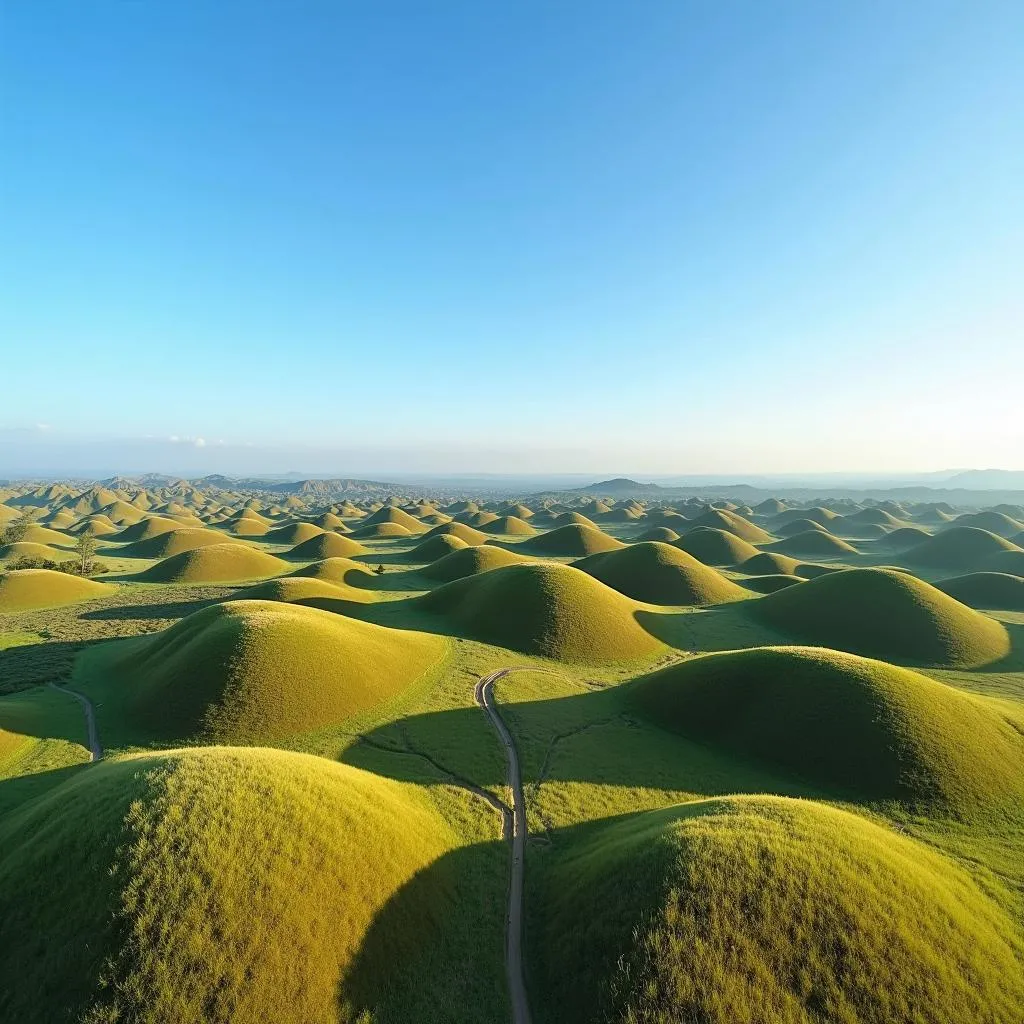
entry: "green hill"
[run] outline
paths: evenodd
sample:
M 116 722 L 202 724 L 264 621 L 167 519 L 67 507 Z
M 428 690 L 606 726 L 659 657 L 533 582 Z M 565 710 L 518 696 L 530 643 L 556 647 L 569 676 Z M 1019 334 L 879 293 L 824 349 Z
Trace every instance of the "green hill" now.
M 20 569 L 0 573 L 0 613 L 11 613 L 38 608 L 52 607 L 100 598 L 113 594 L 117 590 L 114 586 L 58 571 L 46 569 Z
M 816 529 L 805 531 L 776 542 L 768 546 L 768 550 L 791 556 L 810 557 L 837 557 L 857 553 L 857 549 L 852 545 L 826 531 Z
M 400 523 L 386 522 L 379 522 L 360 527 L 352 532 L 351 537 L 355 539 L 406 538 L 416 535 Z M 416 532 L 420 532 L 420 527 Z
M 291 559 L 307 559 L 320 560 L 339 557 L 348 558 L 367 553 L 367 549 L 361 544 L 354 540 L 336 533 L 320 533 L 297 545 L 288 552 L 287 557 Z
M 668 544 L 651 542 L 634 544 L 621 549 L 590 555 L 572 564 L 620 593 L 642 602 L 667 605 L 710 605 L 743 599 L 748 596 L 742 589 L 716 571 L 685 552 Z
M 223 545 L 227 543 L 241 544 L 226 538 L 223 534 L 211 529 L 178 528 L 160 533 L 147 539 L 137 541 L 110 552 L 120 557 L 164 558 L 211 545 Z
M 147 516 L 126 527 L 116 534 L 110 535 L 104 539 L 112 542 L 123 543 L 131 543 L 149 540 L 160 535 L 180 530 L 181 524 L 172 519 L 155 516 Z
M 399 508 L 384 506 L 366 518 L 363 522 L 363 526 L 386 525 L 397 525 L 402 527 L 411 534 L 423 532 L 423 526 L 418 519 Z
M 798 560 L 781 553 L 771 552 L 762 552 L 743 562 L 738 568 L 740 572 L 749 575 L 774 575 L 778 574 L 793 575 L 800 564 Z
M 232 600 L 246 600 L 277 601 L 287 603 L 300 603 L 323 598 L 336 601 L 341 600 L 369 603 L 375 599 L 375 595 L 370 591 L 342 582 L 335 582 L 311 576 L 298 576 L 294 575 L 272 579 L 244 588 L 233 595 Z
M 539 556 L 567 556 L 579 558 L 583 556 L 624 547 L 623 543 L 594 527 L 575 524 L 569 524 L 540 535 L 531 540 L 523 542 L 517 548 Z
M 741 758 L 753 757 L 790 771 L 817 788 L 853 799 L 902 801 L 922 808 L 929 804 L 964 817 L 1008 802 L 1024 808 L 1024 737 L 984 700 L 912 671 L 882 662 L 820 648 L 767 647 L 701 656 L 638 679 L 632 690 L 637 705 L 655 722 Z
M 909 574 L 891 569 L 848 569 L 817 577 L 800 586 L 787 589 L 748 604 L 751 614 L 772 627 L 804 641 L 885 660 L 944 666 L 975 667 L 1003 658 L 1010 651 L 1009 639 L 1004 625 L 957 602 L 934 587 Z
M 1002 537 L 979 528 L 954 526 L 914 546 L 905 556 L 910 563 L 939 568 L 962 569 L 975 569 L 991 558 L 1004 552 L 1021 550 Z
M 525 521 L 513 515 L 507 515 L 498 518 L 491 522 L 484 525 L 483 530 L 488 534 L 500 536 L 508 536 L 531 537 L 536 535 L 536 531 Z
M 305 577 L 337 583 L 345 583 L 351 586 L 360 587 L 372 582 L 374 578 L 373 574 L 365 564 L 346 557 L 330 557 L 312 563 L 294 571 L 290 576 L 297 577 Z
M 723 530 L 733 534 L 752 544 L 766 543 L 772 540 L 772 536 L 759 527 L 732 511 L 721 509 L 711 509 L 692 521 L 691 528 L 706 528 Z
M 164 559 L 138 575 L 138 579 L 148 582 L 187 582 L 191 583 L 212 582 L 229 582 L 279 574 L 288 569 L 288 564 L 279 558 L 237 542 L 228 542 L 190 550 Z
M 566 661 L 593 662 L 639 659 L 658 650 L 661 644 L 638 624 L 636 615 L 639 605 L 572 566 L 539 563 L 506 566 L 449 583 L 418 599 L 417 604 L 428 612 L 443 615 L 461 633 L 498 646 Z M 459 556 L 480 549 L 468 549 Z
M 441 934 L 442 923 L 452 912 L 453 893 L 442 886 L 421 886 L 389 918 L 388 932 L 375 944 L 378 960 L 361 963 L 358 988 L 348 978 L 372 924 L 400 890 L 456 843 L 452 831 L 425 794 L 413 787 L 317 757 L 274 750 L 216 747 L 140 755 L 93 765 L 31 800 L 15 814 L 0 820 L 0 942 L 0 1013 L 5 1021 L 107 1024 L 130 1021 L 309 1024 L 355 1019 L 362 1004 L 380 1001 L 394 984 L 395 963 L 409 970 Z
M 679 539 L 680 534 L 668 527 L 662 526 L 656 526 L 647 530 L 635 539 L 639 542 L 653 542 L 672 543 Z
M 158 634 L 111 642 L 89 650 L 81 668 L 85 678 L 102 680 L 110 700 L 118 700 L 137 729 L 162 741 L 198 740 L 209 743 L 269 744 L 339 722 L 394 696 L 441 658 L 447 647 L 442 638 L 406 630 L 395 630 L 313 608 L 260 600 L 238 600 L 203 608 Z
M 324 535 L 325 531 L 320 527 L 307 522 L 298 522 L 281 526 L 268 532 L 263 536 L 263 540 L 269 543 L 293 545 L 301 544 Z
M 727 531 L 703 527 L 699 527 L 686 534 L 673 544 L 707 565 L 716 566 L 737 566 L 757 554 L 757 550 L 748 542 Z
M 453 552 L 468 549 L 468 545 L 456 535 L 445 534 L 426 539 L 402 557 L 413 563 L 428 563 L 433 562 Z
M 977 608 L 1024 611 L 1024 578 L 1006 573 L 988 572 L 975 572 L 950 579 L 935 584 L 936 588 L 958 601 L 972 608 Z
M 444 582 L 450 582 L 508 565 L 520 564 L 529 561 L 529 557 L 503 548 L 491 545 L 484 545 L 451 552 L 422 569 L 422 575 Z
M 580 830 L 579 838 L 554 849 L 531 899 L 537 910 L 529 948 L 548 1021 L 582 1024 L 589 1021 L 802 1024 L 921 1022 L 936 1024 L 1015 1020 L 1024 1001 L 1024 980 L 1012 923 L 960 868 L 922 844 L 850 813 L 809 801 L 741 795 L 683 804 L 615 819 Z
M 488 538 L 485 534 L 463 523 L 457 522 L 452 522 L 433 527 L 423 538 L 430 539 L 436 536 L 450 536 L 455 537 L 471 546 L 485 544 Z

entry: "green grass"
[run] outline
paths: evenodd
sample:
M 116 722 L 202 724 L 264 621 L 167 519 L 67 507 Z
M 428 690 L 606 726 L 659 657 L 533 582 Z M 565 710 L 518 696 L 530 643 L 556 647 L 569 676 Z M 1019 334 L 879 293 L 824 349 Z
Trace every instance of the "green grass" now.
M 728 531 L 706 527 L 697 527 L 684 534 L 678 541 L 674 542 L 675 546 L 707 565 L 714 566 L 736 566 L 757 555 L 757 549 L 747 541 Z
M 432 950 L 446 951 L 446 928 L 464 918 L 456 907 L 458 874 L 434 866 L 461 844 L 432 801 L 416 788 L 309 756 L 264 750 L 209 748 L 130 758 L 89 767 L 0 821 L 0 933 L 3 949 L 0 1013 L 4 1020 L 186 1022 L 199 1020 L 329 1022 L 353 1020 L 365 1008 L 395 1000 L 395 965 L 400 962 L 421 988 L 403 993 L 420 1020 L 468 1020 L 475 984 L 465 979 L 466 1006 L 433 1005 L 443 985 L 422 968 L 453 975 L 461 965 L 443 962 Z
M 912 671 L 881 662 L 819 648 L 770 647 L 707 655 L 667 668 L 637 681 L 632 689 L 638 709 L 659 724 L 739 757 L 756 757 L 777 768 L 788 769 L 815 786 L 849 800 L 897 800 L 922 810 L 966 816 L 1008 808 L 1019 814 L 1024 808 L 1024 737 L 992 702 L 964 693 Z
M 24 692 L 0 697 L 0 779 L 48 772 L 71 765 L 87 762 L 90 756 L 85 746 L 86 728 L 81 707 L 71 696 L 49 688 L 40 687 Z
M 747 606 L 754 617 L 796 638 L 824 646 L 888 660 L 925 665 L 973 667 L 995 662 L 1009 654 L 1010 642 L 1004 625 L 963 605 L 928 584 L 904 572 L 885 569 L 853 569 L 824 575 L 757 600 Z
M 482 545 L 451 552 L 438 559 L 423 569 L 422 575 L 443 582 L 451 582 L 504 566 L 520 564 L 530 559 L 517 552 L 490 545 Z
M 1024 578 L 1004 573 L 986 572 L 975 572 L 936 583 L 938 589 L 969 607 L 983 609 L 1024 610 Z
M 235 581 L 275 575 L 288 569 L 287 563 L 270 554 L 239 543 L 228 542 L 186 551 L 164 559 L 138 575 L 141 581 L 168 583 L 174 582 L 199 583 Z
M 915 546 L 904 556 L 911 564 L 951 569 L 980 569 L 987 560 L 1004 552 L 1020 550 L 1008 540 L 986 530 L 971 526 L 954 526 Z
M 12 613 L 29 610 L 47 608 L 95 599 L 113 593 L 114 589 L 111 585 L 53 570 L 43 569 L 23 569 L 0 573 L 0 613 Z
M 859 817 L 812 802 L 762 797 L 738 797 L 670 807 L 584 828 L 575 836 L 557 837 L 548 865 L 532 893 L 529 944 L 538 1021 L 617 1021 L 793 1024 L 844 1021 L 872 1024 L 915 1020 L 946 1024 L 1014 1019 L 1024 998 L 1021 950 L 1008 919 L 954 864 L 913 841 Z
M 312 608 L 267 601 L 232 601 L 202 609 L 159 634 L 91 648 L 80 660 L 75 684 L 98 700 L 100 728 L 117 742 L 154 740 L 165 743 L 189 740 L 210 743 L 271 744 L 341 721 L 389 699 L 442 659 L 448 646 L 443 639 L 420 633 L 393 630 Z

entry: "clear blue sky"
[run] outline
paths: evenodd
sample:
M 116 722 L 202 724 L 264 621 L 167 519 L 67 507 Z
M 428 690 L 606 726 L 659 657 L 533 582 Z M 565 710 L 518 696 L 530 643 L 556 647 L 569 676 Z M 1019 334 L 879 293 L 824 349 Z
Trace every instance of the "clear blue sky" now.
M 13 0 L 0 13 L 0 464 L 72 460 L 100 446 L 132 467 L 384 472 L 390 469 L 716 472 L 1024 466 L 1024 3 L 1008 2 L 711 2 L 273 2 Z

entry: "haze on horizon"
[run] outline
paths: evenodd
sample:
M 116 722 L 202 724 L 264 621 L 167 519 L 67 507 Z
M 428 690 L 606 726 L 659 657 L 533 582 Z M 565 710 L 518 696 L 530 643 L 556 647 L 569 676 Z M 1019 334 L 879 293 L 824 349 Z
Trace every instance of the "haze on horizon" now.
M 3 350 L 0 473 L 135 471 L 376 475 L 391 473 L 711 473 L 926 472 L 961 467 L 1024 469 L 1024 290 L 1019 286 L 1024 257 L 1024 6 L 1011 2 L 832 5 L 725 3 L 438 5 L 175 3 L 85 5 L 58 0 L 6 7 L 0 37 L 0 147 L 6 156 L 0 182 L 0 346 Z

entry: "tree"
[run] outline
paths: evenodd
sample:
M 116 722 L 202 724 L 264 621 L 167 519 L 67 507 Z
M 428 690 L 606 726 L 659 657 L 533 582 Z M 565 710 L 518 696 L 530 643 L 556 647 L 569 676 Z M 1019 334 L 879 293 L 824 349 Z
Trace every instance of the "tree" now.
M 375 570 L 374 569 L 375 574 L 380 575 L 384 574 L 385 570 L 383 564 L 378 564 Z
M 89 575 L 93 567 L 93 562 L 97 547 L 95 538 L 85 533 L 78 535 L 75 547 L 78 564 L 79 574 L 83 576 Z
M 33 522 L 33 514 L 26 512 L 12 520 L 0 534 L 0 545 L 8 545 L 21 542 L 25 539 L 29 528 Z

